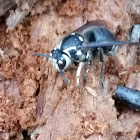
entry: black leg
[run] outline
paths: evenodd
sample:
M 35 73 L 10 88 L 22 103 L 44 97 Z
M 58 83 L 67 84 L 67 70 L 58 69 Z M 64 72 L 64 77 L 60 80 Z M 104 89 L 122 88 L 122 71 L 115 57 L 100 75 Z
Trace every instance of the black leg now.
M 100 55 L 100 61 L 102 62 L 101 66 L 100 77 L 100 83 L 102 88 L 104 88 L 103 79 L 103 72 L 104 62 L 104 58 L 103 57 L 104 53 L 102 48 L 98 48 Z
M 101 87 L 104 88 L 103 79 L 103 73 L 104 61 L 103 63 L 102 61 L 101 68 L 100 81 Z
M 68 84 L 68 80 L 64 77 L 64 74 L 61 68 L 58 66 L 59 70 L 60 73 L 66 85 Z

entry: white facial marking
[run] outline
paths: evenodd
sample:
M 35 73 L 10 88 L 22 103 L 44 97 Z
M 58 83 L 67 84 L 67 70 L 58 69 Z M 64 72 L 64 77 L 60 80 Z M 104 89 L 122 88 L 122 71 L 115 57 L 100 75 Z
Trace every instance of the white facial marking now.
M 58 60 L 59 64 L 63 64 L 63 63 L 60 59 L 59 62 Z
M 66 66 L 63 68 L 65 69 L 69 67 L 69 65 L 73 62 L 71 60 L 67 55 L 63 54 L 62 56 L 65 58 L 66 62 Z
M 57 64 L 57 60 L 51 57 L 49 58 L 52 63 L 53 66 L 59 71 L 58 65 Z M 52 56 L 52 53 L 50 53 L 50 56 Z

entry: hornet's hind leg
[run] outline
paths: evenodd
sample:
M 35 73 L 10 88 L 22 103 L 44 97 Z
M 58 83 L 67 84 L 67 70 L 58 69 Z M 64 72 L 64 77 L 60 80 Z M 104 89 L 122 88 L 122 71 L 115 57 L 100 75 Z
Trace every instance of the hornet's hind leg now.
M 92 62 L 90 62 L 92 61 L 88 62 L 88 66 L 84 74 L 83 79 L 83 84 L 87 83 L 86 82 L 87 74 L 89 72 Z
M 100 83 L 102 88 L 104 88 L 103 79 L 103 75 L 104 61 L 104 57 L 103 59 L 104 52 L 102 48 L 98 48 L 100 55 L 100 61 L 102 62 L 101 66 L 100 75 Z
M 88 51 L 86 56 L 86 60 L 88 63 L 88 65 L 83 77 L 83 84 L 87 83 L 86 82 L 87 74 L 89 71 L 92 63 L 93 55 L 91 51 Z
M 105 55 L 110 56 L 114 55 L 117 51 L 118 47 L 118 45 L 114 45 L 109 47 L 104 47 L 103 50 Z
M 104 54 L 110 56 L 114 55 L 116 52 L 118 48 L 118 45 L 115 45 L 111 46 L 102 48 L 98 48 L 100 55 L 100 61 L 102 62 L 101 66 L 100 79 L 100 83 L 102 87 L 103 88 L 104 88 L 103 79 L 103 72 L 104 64 L 104 60 L 103 56 Z

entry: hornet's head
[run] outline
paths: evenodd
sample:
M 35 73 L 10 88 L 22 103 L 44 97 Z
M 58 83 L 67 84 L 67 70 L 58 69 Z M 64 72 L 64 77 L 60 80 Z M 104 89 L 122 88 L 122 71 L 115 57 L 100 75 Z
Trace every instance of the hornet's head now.
M 68 68 L 68 66 L 72 63 L 70 58 L 66 53 L 59 49 L 55 49 L 57 48 L 53 49 L 49 56 L 50 56 L 50 59 L 54 67 L 59 71 L 60 71 L 60 69 L 63 71 Z
M 60 73 L 62 77 L 66 84 L 69 82 L 67 80 L 64 76 L 64 75 L 63 71 L 70 65 L 71 61 L 69 57 L 59 49 L 56 49 L 52 50 L 52 51 L 49 55 L 37 53 L 32 55 L 35 56 L 42 56 L 46 57 L 50 59 L 53 65 Z
M 49 55 L 44 54 L 40 54 L 38 53 L 33 55 L 36 56 L 42 56 L 46 57 L 50 59 L 53 65 L 60 73 L 62 77 L 66 84 L 67 82 L 67 81 L 64 76 L 64 73 L 63 73 L 65 69 L 67 69 L 73 62 L 73 58 L 74 60 L 73 56 L 76 54 L 77 50 L 77 46 L 81 45 L 82 44 L 84 40 L 81 35 L 73 33 L 63 38 L 63 40 L 56 46 L 57 47 L 53 49 Z

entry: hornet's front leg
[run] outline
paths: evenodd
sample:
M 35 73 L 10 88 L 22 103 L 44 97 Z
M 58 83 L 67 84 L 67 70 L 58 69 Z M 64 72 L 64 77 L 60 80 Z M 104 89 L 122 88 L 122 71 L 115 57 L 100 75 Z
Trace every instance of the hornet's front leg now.
M 88 66 L 83 77 L 83 84 L 87 83 L 86 82 L 87 74 L 89 71 L 92 63 L 90 62 L 92 61 L 88 62 Z
M 85 62 L 80 62 L 78 67 L 76 75 L 77 81 L 77 87 L 79 90 L 80 93 L 80 85 L 79 87 L 80 79 L 80 75 L 81 71 L 85 64 Z

